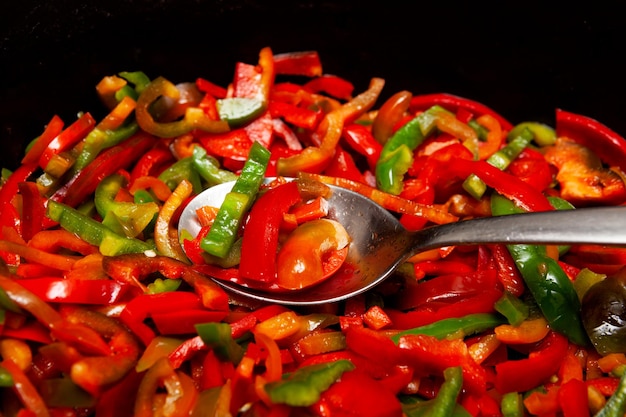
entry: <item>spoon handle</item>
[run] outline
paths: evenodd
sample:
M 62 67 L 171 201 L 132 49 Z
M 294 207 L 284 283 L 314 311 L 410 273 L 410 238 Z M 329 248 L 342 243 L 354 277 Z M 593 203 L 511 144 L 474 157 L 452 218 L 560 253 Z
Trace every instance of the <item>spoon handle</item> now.
M 497 243 L 514 244 L 597 244 L 626 246 L 626 206 L 618 207 L 586 208 L 570 210 L 517 214 L 468 220 L 425 229 L 416 233 L 415 240 L 415 252 L 449 245 Z

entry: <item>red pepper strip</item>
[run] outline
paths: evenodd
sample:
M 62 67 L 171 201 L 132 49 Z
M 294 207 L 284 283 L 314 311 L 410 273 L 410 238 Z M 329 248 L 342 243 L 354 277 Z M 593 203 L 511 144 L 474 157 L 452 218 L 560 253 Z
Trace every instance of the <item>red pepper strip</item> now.
M 147 346 L 156 335 L 154 331 L 144 323 L 144 320 L 154 314 L 173 312 L 186 309 L 201 307 L 200 299 L 196 294 L 188 292 L 176 291 L 156 294 L 144 294 L 134 298 L 128 302 L 126 306 L 120 315 L 120 320 L 127 325 L 136 336 Z
M 442 304 L 436 309 L 425 307 L 406 312 L 389 308 L 385 309 L 385 311 L 393 323 L 395 328 L 400 330 L 414 328 L 449 318 L 456 318 L 475 313 L 485 313 L 494 311 L 493 305 L 502 295 L 502 291 L 489 288 L 483 290 L 483 292 L 459 300 L 451 304 Z
M 57 311 L 38 297 L 15 281 L 10 277 L 0 275 L 0 286 L 7 294 L 10 298 L 22 308 L 30 313 L 40 322 L 48 327 L 58 339 L 74 343 L 78 343 L 81 347 L 90 352 L 106 354 L 110 349 L 97 333 L 85 326 L 79 325 L 73 325 L 65 321 Z
M 330 184 L 349 189 L 367 197 L 389 210 L 399 213 L 406 214 L 411 214 L 423 217 L 437 224 L 443 224 L 458 221 L 457 217 L 449 213 L 445 209 L 432 205 L 426 205 L 417 203 L 394 195 L 383 192 L 373 187 L 338 177 L 334 177 L 302 172 L 297 175 L 301 178 L 321 182 L 326 184 Z
M 539 191 L 512 175 L 504 172 L 484 161 L 471 161 L 460 158 L 452 158 L 448 167 L 449 172 L 461 178 L 465 178 L 471 174 L 475 174 L 488 185 L 504 196 L 516 202 L 518 206 L 528 211 L 549 211 L 554 209 L 545 196 Z
M 323 117 L 323 112 L 320 110 L 315 111 L 310 109 L 297 106 L 289 103 L 272 100 L 269 104 L 269 111 L 272 117 L 277 118 L 282 118 L 287 122 L 298 127 L 312 130 L 316 129 Z
M 310 77 L 322 76 L 322 66 L 320 58 L 317 51 L 302 51 L 300 52 L 292 52 L 277 54 L 273 56 L 273 61 L 276 74 L 291 75 L 298 75 Z
M 505 171 L 520 179 L 534 188 L 539 191 L 543 191 L 549 187 L 553 180 L 553 173 L 550 165 L 544 156 L 539 152 L 535 150 L 527 148 L 510 163 Z
M 181 367 L 183 363 L 190 359 L 195 353 L 209 349 L 208 347 L 204 342 L 200 336 L 196 336 L 186 340 L 182 343 L 173 351 L 167 356 L 174 369 L 177 369 Z M 213 373 L 211 372 L 203 372 L 206 373 Z
M 194 270 L 184 263 L 165 256 L 155 256 L 151 257 L 144 254 L 129 254 L 110 257 L 103 257 L 103 270 L 111 277 L 118 281 L 131 284 L 141 288 L 145 293 L 146 289 L 141 280 L 152 273 L 157 272 L 170 279 L 181 278 L 188 283 L 201 298 L 202 304 L 205 308 L 228 311 L 228 295 L 215 283 L 204 275 Z
M 106 177 L 120 170 L 128 167 L 139 158 L 154 144 L 156 139 L 149 135 L 140 133 L 128 139 L 116 146 L 109 148 L 97 156 L 95 160 L 80 171 L 62 187 L 54 193 L 51 199 L 64 203 L 72 207 L 75 207 L 82 202 L 91 194 L 95 191 L 96 186 Z
M 341 147 L 337 147 L 335 152 L 329 164 L 324 171 L 325 175 L 344 178 L 351 181 L 365 183 L 365 181 L 362 174 L 351 155 Z
M 563 384 L 558 391 L 558 399 L 559 405 L 564 417 L 589 417 L 590 413 L 588 403 L 588 393 L 586 384 L 582 380 L 572 379 Z
M 9 177 L 5 183 L 0 188 L 0 213 L 4 213 L 6 206 L 11 203 L 12 199 L 16 196 L 19 188 L 19 184 L 26 181 L 35 171 L 38 168 L 36 163 L 21 164 Z
M 27 181 L 18 184 L 19 193 L 22 197 L 22 217 L 21 226 L 22 236 L 25 241 L 28 241 L 42 229 L 43 220 L 45 216 L 45 205 L 44 200 L 39 191 L 37 184 L 33 182 Z
M 296 135 L 290 127 L 284 122 L 280 119 L 273 119 L 273 133 L 277 136 L 283 139 L 288 149 L 297 151 L 302 150 L 302 145 L 300 141 Z M 271 150 L 273 151 L 275 147 L 272 147 Z M 272 152 L 272 156 L 274 156 L 274 152 Z
M 53 268 L 57 270 L 69 271 L 80 257 L 69 256 L 54 254 L 22 244 L 12 242 L 5 240 L 0 240 L 0 252 L 10 252 L 18 255 L 28 261 Z
M 70 148 L 85 137 L 95 126 L 96 122 L 89 112 L 83 114 L 80 118 L 70 125 L 51 141 L 41 155 L 38 161 L 39 165 L 44 170 L 53 156 Z
M 363 417 L 401 417 L 403 414 L 400 402 L 393 392 L 387 389 L 381 382 L 376 380 L 357 368 L 357 370 L 346 372 L 342 375 L 339 381 L 335 383 L 321 395 L 321 399 L 315 407 L 329 407 L 331 415 L 357 415 Z
M 86 256 L 86 255 L 99 253 L 99 248 L 84 241 L 74 234 L 63 229 L 56 229 L 54 230 L 43 230 L 34 235 L 28 244 L 30 247 L 44 251 L 48 253 L 55 253 L 62 249 L 66 249 Z
M 0 328 L 0 335 L 4 337 L 36 342 L 42 344 L 48 344 L 52 343 L 52 339 L 49 330 L 39 322 L 35 321 L 29 321 L 16 328 L 11 328 L 5 325 L 3 328 Z
M 590 149 L 604 161 L 611 166 L 617 166 L 626 171 L 626 140 L 620 135 L 606 126 L 594 119 L 559 109 L 556 109 L 556 132 L 558 137 L 567 137 Z
M 158 176 L 160 168 L 169 163 L 174 161 L 174 157 L 169 149 L 161 145 L 160 141 L 158 145 L 141 156 L 133 168 L 130 175 L 131 176 L 130 183 L 132 184 L 137 178 L 148 176 Z
M 211 82 L 203 78 L 197 78 L 195 83 L 197 88 L 202 92 L 210 95 L 217 99 L 221 99 L 226 97 L 227 93 L 226 89 Z
M 243 128 L 251 143 L 252 142 L 260 142 L 264 147 L 269 148 L 271 145 L 273 137 L 273 122 L 269 112 L 266 112 L 251 122 Z
M 448 110 L 456 113 L 460 109 L 466 110 L 478 116 L 488 114 L 496 118 L 500 124 L 503 130 L 509 131 L 513 128 L 512 124 L 503 117 L 485 105 L 475 101 L 454 95 L 443 93 L 436 93 L 432 94 L 414 96 L 411 100 L 410 110 L 413 112 L 426 110 L 434 105 L 440 105 Z
M 500 393 L 504 393 L 516 391 L 520 392 L 530 390 L 542 384 L 558 371 L 562 360 L 566 355 L 568 347 L 568 343 L 567 338 L 555 332 L 550 332 L 535 351 L 531 352 L 528 358 L 503 362 L 496 365 L 496 378 L 495 382 L 496 388 Z
M 198 139 L 200 143 L 210 155 L 225 158 L 242 161 L 246 160 L 252 143 L 244 129 L 238 129 L 222 134 L 206 135 L 200 136 Z
M 518 268 L 516 266 L 514 261 L 505 245 L 492 245 L 490 248 L 491 255 L 496 265 L 497 276 L 506 291 L 515 296 L 519 296 L 525 291 L 525 285 Z
M 427 308 L 434 310 L 439 305 L 453 305 L 462 299 L 475 297 L 481 293 L 486 288 L 497 288 L 496 272 L 492 270 L 486 270 L 484 271 L 473 271 L 466 273 L 452 273 L 445 275 L 437 276 L 429 280 L 413 283 L 405 288 L 399 293 L 394 301 L 394 308 L 401 310 L 407 310 L 417 308 Z
M 358 153 L 366 157 L 369 167 L 373 172 L 382 150 L 382 145 L 376 141 L 369 129 L 362 125 L 355 123 L 345 126 L 342 133 L 342 137 L 351 148 Z
M 61 311 L 65 319 L 74 324 L 82 323 L 102 336 L 108 343 L 109 350 L 106 354 L 98 356 L 87 356 L 72 365 L 70 375 L 73 382 L 96 397 L 106 388 L 122 379 L 135 365 L 140 354 L 140 350 L 138 342 L 125 326 L 116 319 L 99 312 L 83 308 L 68 307 L 64 306 Z
M 340 77 L 332 75 L 323 75 L 323 76 L 315 78 L 307 82 L 303 85 L 303 89 L 312 93 L 318 93 L 322 92 L 341 100 L 349 100 L 352 98 L 352 94 L 354 90 L 354 85 L 350 82 Z
M 443 371 L 449 367 L 462 366 L 463 370 L 463 385 L 469 392 L 479 394 L 484 393 L 487 388 L 487 371 L 473 360 L 463 339 L 447 339 L 439 340 L 435 337 L 422 334 L 404 335 L 398 340 L 398 346 L 405 361 L 416 369 L 416 372 L 424 372 L 428 375 L 442 376 Z
M 320 172 L 319 169 L 323 169 L 329 162 L 341 137 L 344 125 L 352 122 L 359 116 L 369 110 L 375 103 L 384 85 L 384 80 L 374 77 L 371 81 L 368 89 L 340 107 L 326 114 L 320 125 L 318 130 L 323 131 L 323 137 L 319 147 L 310 147 L 306 148 L 299 154 L 290 157 L 279 159 L 277 163 L 277 170 L 280 175 L 289 176 L 294 176 L 301 171 L 310 171 L 313 169 L 318 169 L 314 172 Z
M 400 350 L 391 339 L 378 331 L 360 326 L 350 326 L 345 333 L 347 348 L 352 351 L 364 357 L 381 365 L 386 369 L 393 367 L 401 362 Z
M 106 391 L 99 397 L 96 405 L 94 414 L 100 417 L 132 417 L 132 410 L 134 406 L 136 395 L 143 373 L 138 373 L 132 369 L 122 380 Z
M 466 263 L 458 261 L 436 260 L 424 260 L 426 261 L 415 262 L 414 269 L 417 280 L 421 279 L 428 275 L 443 275 L 457 273 L 460 275 L 464 275 L 469 273 L 474 272 L 474 268 Z
M 158 331 L 162 335 L 171 335 L 192 334 L 196 332 L 194 325 L 209 322 L 219 322 L 226 317 L 227 311 L 211 311 L 204 309 L 192 308 L 188 308 L 183 310 L 163 313 L 154 313 L 150 316 Z
M 150 189 L 157 199 L 161 201 L 165 201 L 171 196 L 172 192 L 165 182 L 157 177 L 147 175 L 149 176 L 141 176 L 133 179 L 132 183 L 129 186 L 129 192 L 133 195 L 139 190 L 145 190 Z
M 178 231 L 174 222 L 175 213 L 193 193 L 193 186 L 190 181 L 183 179 L 176 187 L 170 196 L 164 203 L 161 208 L 157 217 L 154 228 L 154 236 L 156 248 L 160 254 L 187 263 L 188 259 L 185 255 L 178 238 Z
M 52 277 L 43 277 L 21 280 L 20 282 L 26 289 L 47 302 L 104 305 L 119 302 L 129 290 L 130 286 L 116 281 L 104 279 L 74 279 L 70 280 L 62 278 Z
M 378 143 L 385 144 L 397 128 L 399 128 L 398 123 L 402 121 L 407 115 L 407 111 L 409 107 L 412 96 L 411 92 L 405 90 L 396 93 L 386 100 L 379 109 L 377 114 L 373 121 L 371 129 L 374 137 Z
M 30 380 L 18 366 L 14 362 L 7 358 L 0 362 L 0 366 L 7 370 L 10 373 L 14 383 L 13 387 L 23 405 L 31 412 L 33 416 L 40 417 L 48 417 L 50 414 L 46 404 L 40 395 L 37 389 Z
M 35 142 L 22 159 L 21 163 L 24 164 L 38 163 L 39 159 L 52 140 L 62 132 L 64 124 L 62 120 L 59 116 L 55 115 L 47 125 L 42 134 Z
M 242 278 L 271 283 L 276 279 L 276 255 L 278 247 L 278 236 L 283 217 L 287 211 L 301 199 L 296 182 L 288 182 L 269 190 L 257 199 L 250 212 L 248 221 L 244 230 L 241 251 L 241 261 L 239 267 L 239 274 Z M 259 258 L 257 253 L 264 254 Z

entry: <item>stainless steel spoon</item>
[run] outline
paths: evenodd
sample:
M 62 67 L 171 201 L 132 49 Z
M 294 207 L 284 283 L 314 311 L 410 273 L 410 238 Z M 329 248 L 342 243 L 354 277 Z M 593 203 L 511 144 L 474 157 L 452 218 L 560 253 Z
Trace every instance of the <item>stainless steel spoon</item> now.
M 345 227 L 351 238 L 348 257 L 342 268 L 332 277 L 315 286 L 299 291 L 278 293 L 261 291 L 223 280 L 215 279 L 218 283 L 228 290 L 240 296 L 262 301 L 290 305 L 310 305 L 336 302 L 364 292 L 374 287 L 390 276 L 400 264 L 413 255 L 426 250 L 455 245 L 471 245 L 492 243 L 561 244 L 585 244 L 626 245 L 626 206 L 617 207 L 583 208 L 573 210 L 520 214 L 475 219 L 431 227 L 415 232 L 407 231 L 390 212 L 362 195 L 337 186 L 330 186 L 333 192 L 329 200 L 329 217 L 338 221 Z M 196 236 L 200 229 L 195 213 L 196 209 L 205 205 L 219 207 L 234 183 L 225 183 L 205 190 L 190 202 L 182 214 L 179 223 L 179 236 L 186 233 Z

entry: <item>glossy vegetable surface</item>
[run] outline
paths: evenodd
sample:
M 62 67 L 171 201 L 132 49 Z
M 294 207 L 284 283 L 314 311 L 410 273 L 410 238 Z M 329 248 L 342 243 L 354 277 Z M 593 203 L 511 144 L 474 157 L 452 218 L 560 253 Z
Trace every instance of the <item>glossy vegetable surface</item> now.
M 624 315 L 609 308 L 615 296 L 623 304 L 622 278 L 626 249 L 577 245 L 566 247 L 508 245 L 441 248 L 414 256 L 389 280 L 367 293 L 336 304 L 305 308 L 250 303 L 224 291 L 214 280 L 256 279 L 293 290 L 327 276 L 350 237 L 324 218 L 325 181 L 358 191 L 397 214 L 408 229 L 513 212 L 624 204 L 626 146 L 619 135 L 593 119 L 558 110 L 554 130 L 525 120 L 514 124 L 488 106 L 455 95 L 402 93 L 381 98 L 387 81 L 376 77 L 361 91 L 341 76 L 324 75 L 321 57 L 313 51 L 278 54 L 263 47 L 256 62 L 236 62 L 231 84 L 221 86 L 201 77 L 179 85 L 163 77 L 137 73 L 110 74 L 97 86 L 108 115 L 92 121 L 86 108 L 73 122 L 53 115 L 27 150 L 21 166 L 4 173 L 0 194 L 2 225 L 0 232 L 0 410 L 3 415 L 135 416 L 166 415 L 318 416 L 509 415 L 573 416 L 620 412 L 625 408 L 623 376 L 626 363 L 620 324 L 613 323 L 617 338 L 602 324 Z M 213 228 L 215 212 L 201 209 L 202 234 L 181 239 L 176 228 L 181 209 L 202 189 L 235 179 L 243 179 L 233 198 L 232 211 L 218 224 L 229 236 L 228 248 L 213 238 L 217 253 L 206 254 L 200 244 Z M 351 267 L 346 264 L 334 278 L 339 286 Z M 258 188 L 263 177 L 279 177 L 275 184 Z M 281 172 L 298 177 L 298 181 L 282 182 Z

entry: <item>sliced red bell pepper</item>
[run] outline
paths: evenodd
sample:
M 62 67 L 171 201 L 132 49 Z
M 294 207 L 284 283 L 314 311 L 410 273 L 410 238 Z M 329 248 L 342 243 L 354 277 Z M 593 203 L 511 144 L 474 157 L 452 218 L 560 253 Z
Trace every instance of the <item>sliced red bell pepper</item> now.
M 134 298 L 128 302 L 120 315 L 120 319 L 146 346 L 157 334 L 143 321 L 154 314 L 173 312 L 188 309 L 201 308 L 200 298 L 194 293 L 179 291 L 154 294 L 145 294 Z
M 38 161 L 39 165 L 42 169 L 46 169 L 48 163 L 53 156 L 63 151 L 68 150 L 87 135 L 95 126 L 96 122 L 90 113 L 86 112 L 51 141 L 41 155 Z
M 487 106 L 473 100 L 445 93 L 435 93 L 433 94 L 419 95 L 412 97 L 410 108 L 412 112 L 423 111 L 435 105 L 440 105 L 448 110 L 456 113 L 460 109 L 464 109 L 472 113 L 477 116 L 488 114 L 496 118 L 499 122 L 503 130 L 510 131 L 514 126 L 502 116 Z
M 400 402 L 393 392 L 387 389 L 383 384 L 358 369 L 344 373 L 339 381 L 329 387 L 329 389 L 322 393 L 318 406 L 322 407 L 326 406 L 330 409 L 331 415 L 356 415 L 364 417 L 399 417 L 403 415 Z
M 525 182 L 537 190 L 542 191 L 549 187 L 553 180 L 553 173 L 548 163 L 542 154 L 535 150 L 527 148 L 511 162 L 506 171 Z
M 292 52 L 277 54 L 273 56 L 273 60 L 276 74 L 291 75 L 298 75 L 311 77 L 322 76 L 322 66 L 320 58 L 317 51 L 303 51 L 301 52 Z
M 156 139 L 149 135 L 140 133 L 126 140 L 120 144 L 104 151 L 90 164 L 79 172 L 62 187 L 54 193 L 51 199 L 64 203 L 72 207 L 76 206 L 93 193 L 101 180 L 123 168 L 127 168 L 138 159 L 155 143 Z
M 344 139 L 351 149 L 362 155 L 367 159 L 370 170 L 374 171 L 377 162 L 380 156 L 382 149 L 382 145 L 378 143 L 368 128 L 361 124 L 353 123 L 344 127 L 342 134 L 342 138 Z
M 497 390 L 502 393 L 512 392 L 514 391 L 521 392 L 530 390 L 540 385 L 548 380 L 551 376 L 557 372 L 568 348 L 568 341 L 566 337 L 556 332 L 550 332 L 537 348 L 537 349 L 531 352 L 528 358 L 503 362 L 496 365 L 496 376 L 495 385 Z
M 197 308 L 188 308 L 180 311 L 171 311 L 160 313 L 152 313 L 150 316 L 160 334 L 165 335 L 173 335 L 192 334 L 196 331 L 194 325 L 209 322 L 219 322 L 227 316 L 227 311 L 213 311 Z
M 259 282 L 271 283 L 276 277 L 276 255 L 278 247 L 278 235 L 284 214 L 301 199 L 296 182 L 288 182 L 270 190 L 257 199 L 250 212 L 249 219 L 244 230 L 241 252 L 241 262 L 239 268 L 239 273 L 242 278 L 249 279 Z M 255 255 L 262 252 L 261 258 Z
M 306 108 L 300 107 L 290 103 L 272 100 L 269 105 L 269 111 L 273 118 L 281 118 L 285 121 L 297 127 L 314 130 L 322 119 L 324 113 L 320 110 L 313 110 Z
M 21 228 L 22 236 L 25 241 L 29 241 L 37 232 L 41 231 L 46 210 L 44 200 L 40 193 L 36 183 L 30 181 L 26 181 L 18 184 L 19 193 L 22 197 L 22 215 Z
M 227 94 L 227 89 L 215 84 L 210 81 L 200 77 L 196 79 L 196 87 L 202 92 L 210 95 L 217 99 L 220 98 L 225 98 Z
M 12 199 L 17 195 L 19 188 L 19 184 L 28 180 L 28 179 L 37 169 L 37 163 L 21 164 L 9 177 L 7 181 L 0 188 L 0 212 L 4 212 L 6 206 L 11 203 Z
M 557 136 L 562 137 L 567 137 L 577 142 L 590 149 L 604 161 L 611 166 L 616 166 L 626 171 L 626 140 L 616 132 L 596 120 L 589 117 L 565 111 L 561 109 L 556 109 L 556 128 Z
M 169 163 L 174 161 L 174 157 L 169 149 L 162 144 L 162 142 L 158 142 L 158 144 L 153 148 L 144 153 L 135 164 L 130 174 L 131 178 L 130 181 L 131 185 L 138 178 L 148 176 L 157 176 L 160 174 L 160 170 Z
M 558 394 L 558 402 L 564 417 L 590 417 L 587 386 L 584 381 L 577 379 L 571 379 L 563 384 L 559 389 Z
M 23 286 L 45 301 L 47 302 L 60 303 L 107 305 L 118 302 L 126 295 L 131 286 L 113 280 L 103 279 L 68 279 L 53 277 L 42 277 L 40 278 L 32 278 L 19 281 Z
M 345 178 L 349 180 L 364 183 L 365 181 L 361 172 L 357 166 L 351 154 L 341 147 L 337 147 L 335 152 L 329 164 L 324 170 L 324 174 L 326 175 Z
M 303 89 L 312 93 L 325 93 L 335 98 L 342 100 L 350 100 L 355 86 L 350 82 L 340 77 L 332 75 L 323 75 L 307 82 L 303 85 Z
M 59 116 L 55 115 L 48 123 L 45 128 L 44 131 L 27 152 L 20 163 L 25 164 L 38 163 L 39 159 L 51 141 L 61 133 L 65 124 Z

